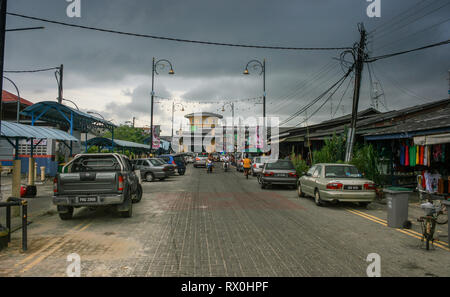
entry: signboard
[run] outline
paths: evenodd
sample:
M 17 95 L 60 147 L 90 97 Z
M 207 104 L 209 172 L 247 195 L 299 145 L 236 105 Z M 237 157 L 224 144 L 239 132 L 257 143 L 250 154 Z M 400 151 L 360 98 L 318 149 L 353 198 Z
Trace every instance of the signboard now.
M 153 137 L 152 146 L 153 149 L 159 149 L 160 147 L 160 126 L 154 126 L 153 129 L 153 134 L 152 132 Z

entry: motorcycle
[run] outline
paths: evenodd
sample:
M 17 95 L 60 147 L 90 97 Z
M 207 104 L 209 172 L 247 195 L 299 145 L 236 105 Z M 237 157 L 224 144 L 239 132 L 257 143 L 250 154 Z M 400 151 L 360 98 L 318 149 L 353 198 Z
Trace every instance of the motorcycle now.
M 224 163 L 224 171 L 227 172 L 229 167 L 229 163 L 230 162 L 226 161 Z

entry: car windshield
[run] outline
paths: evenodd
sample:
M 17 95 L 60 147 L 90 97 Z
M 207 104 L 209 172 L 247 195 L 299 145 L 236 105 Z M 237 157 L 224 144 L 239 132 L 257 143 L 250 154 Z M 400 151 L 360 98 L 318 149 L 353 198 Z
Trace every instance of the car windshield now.
M 326 166 L 325 169 L 325 177 L 328 178 L 362 178 L 361 174 L 356 167 L 352 166 L 341 166 L 335 165 L 337 166 L 330 165 L 332 166 Z
M 278 162 L 271 163 L 267 163 L 266 168 L 266 169 L 277 170 L 293 170 L 294 168 L 294 166 L 292 162 L 290 161 L 276 161 Z
M 156 166 L 160 166 L 164 164 L 161 160 L 155 159 L 151 159 L 148 161 L 150 161 L 152 165 Z
M 111 155 L 107 155 L 105 156 L 87 156 L 76 159 L 73 163 L 71 170 L 71 172 L 75 173 L 80 172 L 84 172 L 107 171 L 116 171 L 121 169 L 120 165 L 115 157 Z

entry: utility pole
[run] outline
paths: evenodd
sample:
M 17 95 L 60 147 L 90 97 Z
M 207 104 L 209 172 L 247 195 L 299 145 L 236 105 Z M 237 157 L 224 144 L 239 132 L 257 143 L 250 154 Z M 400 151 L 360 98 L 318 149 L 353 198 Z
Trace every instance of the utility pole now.
M 353 148 L 355 140 L 356 125 L 357 119 L 358 108 L 360 93 L 360 89 L 363 69 L 365 56 L 366 32 L 363 24 L 361 23 L 359 27 L 360 35 L 360 41 L 358 45 L 357 54 L 357 59 L 355 65 L 355 81 L 353 99 L 352 114 L 351 125 L 348 132 L 347 139 L 347 144 L 346 148 L 345 161 L 347 162 L 351 161 L 352 157 Z
M 6 18 L 7 4 L 7 0 L 0 0 L 0 78 L 3 78 L 4 62 L 4 54 L 5 42 Z M 0 133 L 1 131 L 1 122 L 3 113 L 2 108 L 2 103 L 3 79 L 0 79 L 0 91 L 1 89 L 0 96 Z M 0 176 L 0 200 L 2 199 L 1 182 L 1 173 Z
M 62 104 L 63 96 L 63 72 L 64 66 L 61 64 L 58 71 L 57 70 L 57 74 L 59 74 L 58 85 L 58 103 L 61 104 Z
M 135 119 L 137 118 L 133 117 L 132 124 L 133 128 L 135 128 Z
M 155 57 L 153 57 L 152 62 L 152 81 L 151 100 L 151 114 L 150 133 L 150 153 L 152 153 L 153 147 L 153 120 L 154 102 L 154 84 L 155 66 Z

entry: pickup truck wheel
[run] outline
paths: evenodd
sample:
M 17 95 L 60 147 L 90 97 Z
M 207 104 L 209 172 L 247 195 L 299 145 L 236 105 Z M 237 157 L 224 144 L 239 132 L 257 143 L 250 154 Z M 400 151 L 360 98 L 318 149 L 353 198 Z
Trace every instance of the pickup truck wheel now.
M 141 201 L 143 192 L 142 187 L 139 183 L 139 185 L 138 184 L 136 192 L 137 193 L 133 194 L 132 202 L 135 203 L 139 203 Z
M 151 182 L 154 181 L 154 177 L 153 173 L 150 172 L 146 174 L 145 177 L 145 178 L 147 182 Z
M 68 211 L 64 213 L 59 213 L 59 216 L 61 220 L 68 220 L 72 219 L 74 210 L 73 207 L 68 207 Z

